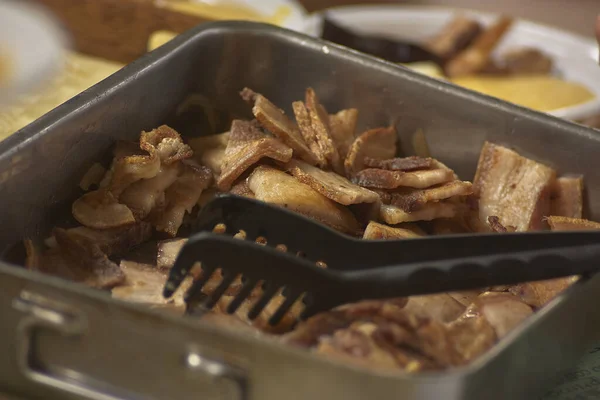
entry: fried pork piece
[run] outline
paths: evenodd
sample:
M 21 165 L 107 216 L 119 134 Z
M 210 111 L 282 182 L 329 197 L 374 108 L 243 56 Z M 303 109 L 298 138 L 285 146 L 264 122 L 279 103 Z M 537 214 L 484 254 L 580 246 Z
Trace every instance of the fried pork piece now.
M 121 283 L 126 278 L 119 266 L 108 259 L 93 240 L 85 236 L 73 234 L 63 229 L 55 228 L 53 234 L 56 239 L 57 247 L 48 250 L 40 255 L 28 255 L 27 265 L 30 269 L 64 278 L 72 281 L 79 282 L 91 287 L 103 289 L 109 289 Z M 34 250 L 31 244 L 26 247 L 29 252 Z
M 418 190 L 402 188 L 390 193 L 390 200 L 389 204 L 398 207 L 407 212 L 412 212 L 421 209 L 427 204 L 451 198 L 457 196 L 464 196 L 472 194 L 472 186 L 471 182 L 453 181 L 441 185 L 422 190 Z
M 600 230 L 600 223 L 583 219 L 572 218 L 556 216 L 551 216 L 547 218 L 547 221 L 553 231 L 565 231 L 588 230 Z
M 352 183 L 342 176 L 330 171 L 325 171 L 298 160 L 292 160 L 286 166 L 289 172 L 297 179 L 301 182 L 307 185 L 324 196 L 334 201 L 343 205 L 366 203 L 373 203 L 378 201 L 379 197 L 376 193 Z
M 316 142 L 319 153 L 326 159 L 329 167 L 334 171 L 340 174 L 344 173 L 344 160 L 339 153 L 332 137 L 330 126 L 329 116 L 323 105 L 320 102 L 314 90 L 310 87 L 306 89 L 305 100 L 305 104 L 311 121 L 312 131 L 309 132 L 315 136 L 311 140 Z M 311 148 L 315 154 L 313 147 Z
M 254 193 L 250 189 L 248 185 L 247 179 L 244 179 L 234 184 L 232 187 L 229 192 L 232 194 L 236 195 L 253 199 L 255 197 Z
M 102 188 L 95 191 L 89 192 L 77 199 L 72 205 L 72 215 L 78 222 L 87 227 L 95 229 L 103 229 L 114 228 L 129 225 L 136 222 L 133 211 L 126 204 L 120 204 L 109 190 Z
M 540 230 L 543 226 L 542 217 L 548 215 L 550 208 L 550 189 L 556 175 L 554 170 L 546 166 L 521 156 L 513 151 L 501 146 L 486 142 L 482 149 L 473 185 L 475 195 L 479 198 L 479 219 L 486 222 L 490 216 L 497 216 L 504 227 L 513 226 L 519 231 Z
M 449 60 L 467 47 L 482 31 L 481 25 L 477 21 L 469 19 L 463 16 L 458 16 L 450 21 L 437 35 L 425 43 L 426 47 L 434 53 L 444 60 Z
M 404 309 L 409 312 L 417 316 L 430 318 L 436 321 L 447 323 L 456 320 L 464 311 L 466 306 L 446 293 L 442 293 L 438 294 L 417 296 L 413 296 L 409 297 L 408 302 Z
M 551 198 L 550 215 L 555 216 L 560 216 L 572 218 L 582 218 L 583 200 L 583 177 L 560 177 L 553 183 L 551 193 Z
M 140 148 L 152 154 L 156 151 L 163 165 L 170 165 L 176 162 L 189 158 L 193 155 L 193 151 L 189 145 L 184 144 L 182 139 L 178 132 L 164 124 L 149 132 L 142 131 L 140 138 Z
M 405 222 L 428 221 L 440 218 L 453 218 L 464 211 L 464 205 L 458 203 L 444 202 L 433 202 L 435 203 L 430 203 L 418 210 L 413 212 L 407 212 L 398 207 L 390 205 L 382 205 L 380 211 L 380 216 L 382 220 L 388 224 L 394 225 Z
M 484 317 L 494 330 L 498 339 L 502 338 L 528 317 L 533 314 L 532 308 L 518 297 L 509 293 L 497 292 L 484 292 L 465 311 L 464 318 L 469 318 L 479 316 Z
M 295 155 L 304 161 L 312 165 L 319 163 L 317 158 L 307 145 L 298 128 L 285 114 L 282 110 L 277 107 L 262 95 L 255 93 L 246 87 L 241 93 L 243 98 L 252 99 L 254 104 L 252 110 L 255 117 L 261 125 L 293 150 Z
M 508 226 L 506 227 L 501 224 L 499 218 L 496 216 L 492 216 L 488 217 L 488 223 L 492 231 L 498 233 L 502 233 L 513 232 L 517 229 L 516 228 L 512 226 Z
M 509 292 L 517 296 L 523 301 L 535 309 L 539 309 L 573 284 L 578 281 L 579 277 L 577 276 L 568 277 L 542 281 L 528 282 L 512 286 L 509 288 Z
M 461 304 L 466 307 L 472 304 L 482 292 L 482 290 L 464 290 L 466 291 L 453 292 L 449 292 L 448 295 Z
M 130 209 L 138 220 L 145 219 L 156 206 L 164 206 L 165 198 L 165 190 L 171 186 L 177 179 L 182 168 L 180 163 L 174 163 L 170 165 L 161 165 L 159 172 L 152 178 L 138 181 L 129 186 L 120 197 L 119 201 Z
M 328 162 L 318 143 L 316 134 L 312 122 L 309 111 L 305 104 L 301 101 L 292 102 L 292 108 L 301 134 L 305 142 L 317 160 L 316 165 L 322 168 L 327 168 Z
M 506 71 L 512 74 L 549 74 L 552 72 L 553 64 L 552 58 L 537 49 L 531 48 L 520 48 L 511 50 L 502 55 L 502 60 Z
M 255 122 L 233 120 L 231 128 L 231 135 L 225 153 L 221 167 L 221 174 L 217 182 L 218 188 L 223 191 L 229 190 L 234 181 L 255 164 L 265 157 L 282 162 L 286 162 L 290 160 L 292 156 L 292 149 L 275 138 L 266 135 Z
M 125 254 L 129 249 L 142 243 L 149 239 L 152 233 L 152 228 L 149 222 L 140 222 L 126 226 L 109 229 L 92 229 L 84 226 L 68 229 L 65 232 L 71 237 L 83 237 L 94 243 L 98 246 L 99 250 L 108 256 Z
M 179 239 L 174 239 L 162 241 L 158 243 L 157 262 L 157 267 L 163 270 L 172 268 L 174 264 L 179 253 L 187 241 L 187 238 L 177 238 Z
M 408 157 L 396 158 L 381 160 L 383 159 L 376 159 L 368 157 L 364 158 L 364 166 L 367 168 L 371 168 L 395 171 L 402 171 L 406 172 L 427 169 L 434 167 L 433 159 L 416 156 L 410 156 Z
M 512 19 L 505 17 L 501 17 L 498 21 L 488 28 L 481 34 L 464 50 L 446 64 L 445 68 L 446 72 L 449 77 L 455 77 L 475 73 L 480 71 L 488 65 L 491 53 L 503 36 L 512 25 Z
M 485 317 L 479 316 L 460 318 L 447 324 L 447 333 L 453 345 L 455 353 L 462 359 L 458 363 L 462 365 L 467 364 L 487 351 L 495 344 L 497 337 L 495 330 Z
M 338 113 L 329 115 L 329 123 L 331 136 L 342 161 L 345 159 L 351 146 L 355 139 L 355 134 L 358 116 L 358 110 L 353 108 L 339 111 Z
M 359 135 L 351 145 L 344 163 L 345 171 L 348 178 L 352 177 L 365 168 L 365 158 L 380 160 L 386 160 L 391 159 L 397 154 L 397 135 L 394 125 L 387 127 L 382 127 L 369 130 Z
M 186 162 L 183 166 L 183 171 L 174 183 L 165 190 L 165 204 L 163 210 L 159 213 L 156 219 L 156 230 L 165 232 L 174 237 L 177 233 L 183 221 L 184 215 L 191 212 L 193 208 L 197 203 L 202 191 L 208 187 L 212 182 L 213 177 L 210 169 L 191 162 Z
M 372 221 L 368 223 L 362 238 L 366 240 L 379 240 L 402 239 L 417 238 L 425 236 L 424 232 L 415 226 L 410 226 L 409 224 L 404 224 L 400 226 L 393 227 L 377 223 L 377 222 Z M 408 227 L 403 226 L 408 225 Z
M 311 188 L 282 171 L 266 166 L 258 166 L 248 178 L 248 185 L 258 200 L 281 206 L 309 217 L 340 231 L 355 234 L 359 228 L 356 219 L 349 210 L 333 202 Z
M 195 159 L 212 170 L 216 181 L 221 173 L 221 167 L 225 152 L 230 136 L 230 131 L 223 133 L 212 135 L 193 138 L 188 141 L 193 150 Z
M 131 261 L 123 261 L 120 264 L 121 269 L 124 273 L 126 278 L 122 285 L 112 289 L 112 297 L 130 302 L 141 303 L 151 306 L 165 305 L 168 304 L 173 305 L 182 315 L 185 308 L 185 304 L 183 299 L 183 295 L 191 283 L 191 279 L 186 279 L 174 295 L 169 299 L 165 299 L 162 295 L 162 291 L 168 275 L 167 271 L 162 270 L 153 265 L 143 264 Z
M 117 198 L 121 195 L 123 191 L 133 183 L 143 179 L 148 179 L 154 177 L 159 172 L 161 161 L 158 153 L 152 148 L 148 154 L 137 154 L 146 152 L 141 150 L 139 144 L 136 145 L 137 148 L 132 148 L 129 143 L 121 141 L 117 145 L 114 152 L 115 154 L 111 167 L 101 182 L 100 187 L 110 192 L 113 197 Z
M 408 172 L 368 168 L 360 171 L 355 176 L 353 181 L 359 185 L 364 187 L 380 189 L 396 189 L 400 187 L 409 187 L 418 189 L 422 189 L 452 181 L 454 178 L 454 174 L 452 170 L 445 168 L 439 168 L 427 170 L 423 170 Z

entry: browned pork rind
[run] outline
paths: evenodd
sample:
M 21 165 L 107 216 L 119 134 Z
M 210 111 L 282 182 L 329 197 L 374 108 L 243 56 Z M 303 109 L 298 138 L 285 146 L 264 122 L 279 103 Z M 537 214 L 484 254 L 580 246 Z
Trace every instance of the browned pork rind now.
M 182 139 L 178 132 L 165 125 L 163 125 L 149 132 L 142 131 L 140 138 L 140 148 L 151 154 L 157 152 L 162 164 L 169 165 L 181 160 L 189 158 L 193 155 L 193 151 L 189 145 L 184 144 Z
M 253 199 L 255 197 L 254 193 L 250 189 L 248 185 L 247 179 L 243 179 L 237 183 L 235 183 L 232 187 L 229 192 L 232 194 Z
M 252 166 L 265 157 L 282 162 L 286 162 L 290 160 L 292 156 L 292 149 L 275 138 L 266 135 L 255 122 L 237 120 L 233 120 L 231 127 L 231 134 L 227 145 L 221 167 L 221 173 L 217 183 L 218 188 L 223 191 L 228 190 L 236 179 Z
M 119 203 L 109 190 L 103 189 L 87 193 L 75 201 L 72 206 L 72 213 L 74 218 L 81 224 L 90 228 L 99 229 L 105 229 L 123 226 L 135 223 L 136 220 L 132 211 L 127 205 Z
M 365 167 L 364 163 L 366 158 L 385 160 L 393 158 L 397 152 L 397 135 L 394 126 L 382 127 L 369 130 L 359 135 L 351 145 L 344 163 L 345 171 L 347 177 L 352 177 Z
M 156 218 L 156 230 L 165 232 L 174 237 L 177 233 L 183 221 L 184 215 L 191 212 L 194 207 L 197 203 L 202 193 L 212 182 L 212 172 L 207 168 L 190 162 L 185 164 L 183 172 L 177 179 L 165 192 L 165 203 L 163 209 Z
M 432 186 L 452 181 L 454 178 L 454 174 L 452 170 L 445 168 L 440 168 L 407 172 L 368 168 L 358 172 L 353 179 L 358 185 L 370 188 L 385 189 L 396 189 L 400 187 L 408 187 L 422 189 Z
M 344 177 L 334 172 L 328 171 L 324 171 L 301 161 L 291 160 L 286 166 L 292 175 L 301 182 L 307 185 L 324 196 L 338 203 L 345 205 L 365 203 L 373 203 L 379 200 L 379 196 L 374 192 L 356 185 L 349 181 Z
M 218 179 L 221 172 L 221 167 L 225 153 L 226 148 L 230 137 L 230 131 L 213 135 L 199 137 L 190 139 L 189 143 L 194 153 L 194 158 L 203 165 L 211 169 L 213 172 L 215 180 Z
M 490 216 L 496 216 L 504 227 L 513 226 L 518 231 L 540 230 L 543 226 L 542 218 L 548 215 L 550 208 L 550 189 L 556 175 L 554 170 L 546 166 L 521 156 L 513 151 L 501 146 L 486 142 L 481 153 L 473 185 L 475 195 L 479 198 L 479 219 L 486 222 Z
M 284 112 L 263 96 L 255 93 L 246 88 L 242 93 L 246 93 L 246 97 L 253 99 L 254 103 L 252 110 L 255 117 L 262 126 L 291 148 L 296 156 L 310 164 L 315 165 L 319 161 L 306 144 L 297 126 L 286 116 Z M 251 97 L 247 93 L 253 93 Z
M 464 204 L 449 202 L 435 202 L 433 203 L 428 203 L 420 209 L 412 212 L 407 212 L 398 207 L 390 205 L 382 205 L 380 211 L 380 216 L 383 221 L 389 224 L 393 225 L 405 222 L 428 221 L 441 218 L 452 218 L 464 212 L 465 208 Z
M 248 185 L 258 200 L 284 207 L 318 221 L 340 231 L 355 234 L 359 229 L 358 222 L 349 210 L 335 203 L 306 185 L 286 173 L 267 166 L 258 166 L 248 179 Z
M 329 115 L 329 122 L 331 137 L 337 149 L 339 155 L 342 161 L 345 159 L 351 146 L 355 139 L 355 135 L 358 116 L 358 110 L 353 108 L 342 110 L 334 114 Z
M 434 165 L 433 159 L 415 156 L 406 157 L 387 159 L 377 159 L 368 157 L 364 158 L 364 168 L 370 168 L 381 169 L 395 171 L 402 171 L 406 172 L 432 168 Z
M 561 177 L 554 182 L 551 189 L 551 196 L 550 215 L 555 216 L 561 216 L 571 218 L 582 218 L 583 208 L 583 177 Z
M 426 235 L 421 229 L 415 226 L 411 226 L 410 224 L 404 224 L 400 226 L 393 227 L 372 221 L 367 225 L 362 238 L 366 240 L 379 240 L 402 239 L 418 238 Z
M 121 255 L 125 253 L 131 248 L 140 244 L 148 240 L 153 232 L 150 223 L 142 221 L 138 223 L 116 228 L 106 229 L 93 229 L 83 226 L 65 230 L 70 237 L 82 237 L 97 245 L 101 251 L 108 256 L 117 255 Z
M 470 182 L 458 181 L 454 181 L 422 190 L 417 190 L 404 188 L 390 192 L 389 204 L 400 208 L 408 212 L 412 212 L 421 209 L 427 204 L 451 198 L 457 196 L 466 196 L 472 194 L 472 185 Z
M 579 277 L 575 276 L 534 282 L 528 282 L 512 286 L 509 288 L 509 292 L 519 297 L 524 302 L 536 309 L 538 309 L 542 307 L 573 284 L 578 281 Z

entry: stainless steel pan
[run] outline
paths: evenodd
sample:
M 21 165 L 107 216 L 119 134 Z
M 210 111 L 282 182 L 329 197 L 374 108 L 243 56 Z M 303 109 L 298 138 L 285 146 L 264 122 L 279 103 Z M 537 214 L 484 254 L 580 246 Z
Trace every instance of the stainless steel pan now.
M 600 137 L 591 130 L 469 92 L 330 44 L 276 28 L 251 23 L 229 22 L 203 25 L 179 37 L 49 113 L 0 144 L 0 248 L 10 260 L 13 246 L 25 236 L 43 236 L 53 224 L 62 220 L 77 192 L 78 181 L 91 164 L 104 156 L 115 139 L 134 139 L 140 131 L 168 121 L 189 134 L 208 134 L 223 130 L 232 116 L 248 116 L 248 110 L 236 92 L 248 85 L 282 106 L 302 97 L 305 87 L 313 86 L 329 110 L 351 106 L 359 109 L 362 128 L 396 122 L 404 152 L 411 153 L 415 131 L 422 130 L 433 156 L 453 167 L 462 178 L 472 179 L 482 142 L 490 140 L 515 147 L 521 153 L 554 166 L 563 173 L 584 173 L 590 217 L 600 219 Z M 225 332 L 196 321 L 172 316 L 111 300 L 110 295 L 4 263 L 0 267 L 0 387 L 29 398 L 140 399 L 341 399 L 390 398 L 417 399 L 531 399 L 543 393 L 556 372 L 575 363 L 600 332 L 600 276 L 576 285 L 518 328 L 482 358 L 467 368 L 447 372 L 415 375 L 384 376 L 343 365 L 261 339 Z M 215 108 L 188 118 L 177 114 L 177 106 L 192 92 Z

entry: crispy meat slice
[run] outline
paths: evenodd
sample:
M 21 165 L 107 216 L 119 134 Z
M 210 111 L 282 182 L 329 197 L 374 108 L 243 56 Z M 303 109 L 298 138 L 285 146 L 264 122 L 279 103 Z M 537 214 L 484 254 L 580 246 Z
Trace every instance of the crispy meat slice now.
M 391 197 L 390 204 L 400 208 L 407 212 L 412 212 L 420 209 L 427 204 L 438 201 L 448 199 L 455 196 L 464 196 L 472 194 L 472 183 L 464 181 L 453 181 L 448 183 L 422 190 L 400 189 L 390 193 Z
M 424 236 L 424 233 L 417 227 L 404 227 L 404 224 L 400 226 L 394 227 L 388 226 L 370 220 L 365 230 L 362 238 L 366 240 L 380 240 L 403 239 L 418 238 Z
M 91 287 L 102 289 L 109 289 L 123 282 L 125 276 L 118 265 L 109 260 L 94 241 L 84 236 L 73 234 L 64 229 L 54 228 L 53 235 L 56 239 L 57 247 L 50 249 L 43 254 L 37 265 L 30 265 L 33 269 L 87 285 Z
M 536 48 L 519 48 L 508 51 L 501 56 L 504 67 L 508 73 L 515 74 L 551 74 L 553 67 L 553 59 Z
M 365 168 L 365 158 L 384 160 L 392 159 L 397 154 L 397 134 L 394 126 L 390 126 L 371 129 L 361 134 L 355 139 L 350 148 L 344 163 L 345 171 L 347 177 L 352 177 Z
M 320 102 L 314 90 L 310 87 L 306 89 L 305 98 L 305 103 L 310 117 L 314 135 L 320 151 L 327 161 L 330 168 L 339 174 L 343 174 L 344 170 L 344 160 L 339 153 L 332 137 L 328 113 L 324 107 Z
M 112 297 L 130 302 L 141 303 L 154 306 L 170 304 L 175 307 L 183 314 L 185 307 L 183 295 L 191 283 L 191 279 L 185 279 L 182 285 L 170 299 L 165 299 L 162 295 L 162 291 L 168 275 L 167 271 L 162 270 L 153 265 L 143 264 L 131 261 L 124 260 L 119 264 L 126 277 L 122 285 L 112 289 Z
M 230 131 L 223 133 L 189 139 L 189 144 L 193 150 L 195 159 L 212 170 L 215 180 L 221 175 L 221 167 L 225 154 L 225 150 L 229 141 L 230 135 Z
M 486 29 L 464 50 L 446 64 L 445 69 L 448 76 L 455 77 L 475 73 L 480 71 L 488 65 L 491 54 L 497 44 L 512 25 L 512 19 L 505 17 L 501 17 L 492 25 Z
M 311 188 L 282 171 L 266 166 L 258 166 L 248 178 L 248 185 L 258 200 L 277 205 L 299 213 L 346 233 L 356 233 L 359 227 L 355 218 L 349 210 L 333 202 Z
M 428 204 L 419 210 L 410 213 L 403 210 L 401 208 L 390 205 L 382 205 L 380 211 L 380 216 L 383 221 L 389 224 L 393 225 L 405 222 L 428 221 L 440 218 L 453 218 L 461 213 L 464 209 L 463 205 L 455 203 L 445 202 L 436 202 Z
M 181 167 L 181 163 L 175 163 L 170 165 L 162 165 L 159 172 L 153 178 L 141 180 L 134 183 L 127 188 L 120 197 L 119 201 L 131 209 L 138 220 L 144 219 L 158 205 L 164 203 L 165 190 L 173 184 L 177 180 Z
M 338 203 L 345 205 L 364 203 L 375 203 L 379 198 L 378 194 L 354 184 L 335 172 L 325 171 L 298 160 L 292 160 L 286 166 L 292 175 L 301 182 L 307 185 L 324 196 Z
M 427 48 L 444 60 L 448 60 L 452 58 L 471 44 L 476 37 L 480 35 L 482 28 L 480 24 L 476 21 L 462 16 L 457 16 L 450 21 L 441 31 L 424 44 Z
M 331 136 L 340 156 L 341 160 L 345 160 L 346 157 L 351 146 L 355 139 L 355 134 L 358 116 L 358 110 L 354 108 L 339 111 L 338 113 L 329 115 L 329 123 Z
M 465 312 L 465 317 L 470 317 L 482 315 L 493 328 L 498 338 L 501 339 L 519 324 L 533 313 L 532 308 L 518 297 L 509 293 L 501 292 L 485 292 L 478 297 L 473 304 L 469 306 Z
M 489 217 L 488 218 L 488 223 L 492 231 L 497 233 L 501 233 L 512 232 L 516 231 L 516 228 L 512 226 L 508 226 L 506 227 L 501 224 L 499 218 L 496 216 L 491 216 Z
M 72 215 L 78 222 L 87 227 L 97 229 L 103 229 L 114 228 L 132 224 L 136 222 L 134 214 L 130 208 L 124 204 L 120 204 L 110 191 L 104 189 L 100 189 L 85 194 L 75 201 L 72 205 Z
M 69 229 L 65 232 L 71 237 L 83 237 L 96 244 L 102 252 L 108 256 L 117 255 L 121 255 L 125 253 L 130 249 L 148 240 L 152 234 L 152 228 L 149 222 L 140 222 L 122 227 L 107 229 L 94 229 L 83 226 Z
M 515 285 L 509 288 L 509 292 L 519 297 L 523 301 L 535 309 L 539 309 L 569 287 L 580 278 L 575 276 L 542 281 L 530 282 Z
M 433 159 L 416 156 L 408 156 L 410 157 L 394 158 L 384 160 L 367 157 L 364 160 L 364 167 L 396 171 L 402 171 L 406 172 L 427 169 L 434 167 Z
M 298 128 L 285 114 L 282 110 L 277 107 L 262 95 L 256 93 L 254 105 L 252 111 L 255 117 L 263 127 L 274 135 L 293 150 L 295 155 L 304 161 L 312 165 L 316 165 L 318 161 L 317 157 L 313 153 L 307 145 Z
M 179 253 L 187 241 L 187 238 L 180 238 L 176 239 L 172 239 L 158 242 L 157 263 L 157 268 L 163 270 L 170 269 L 174 264 Z
M 255 197 L 254 193 L 250 189 L 248 185 L 247 179 L 244 179 L 234 184 L 230 190 L 230 193 L 240 196 L 250 198 L 255 198 Z
M 453 297 L 446 293 L 440 293 L 431 295 L 413 296 L 409 297 L 408 302 L 404 309 L 409 312 L 420 317 L 433 319 L 433 320 L 445 323 L 456 320 L 464 311 L 466 306 L 454 299 Z
M 368 168 L 358 172 L 353 180 L 357 184 L 364 187 L 382 189 L 396 189 L 400 187 L 409 187 L 418 189 L 422 189 L 452 181 L 454 178 L 454 172 L 446 168 L 439 168 L 427 170 L 423 170 L 408 172 Z
M 474 193 L 479 199 L 479 219 L 486 222 L 490 216 L 497 216 L 500 223 L 506 227 L 513 226 L 519 231 L 539 230 L 543 228 L 542 217 L 548 215 L 550 208 L 550 189 L 556 174 L 554 170 L 546 166 L 521 156 L 513 151 L 486 141 L 482 149 L 473 185 Z
M 157 231 L 163 231 L 174 237 L 177 233 L 182 223 L 185 212 L 190 213 L 197 202 L 203 190 L 207 188 L 212 182 L 212 172 L 208 168 L 189 162 L 184 164 L 183 172 L 177 179 L 165 192 L 165 208 L 155 222 Z
M 305 142 L 317 160 L 316 164 L 321 168 L 326 168 L 328 163 L 327 159 L 318 143 L 316 133 L 312 123 L 309 111 L 306 106 L 302 101 L 297 101 L 292 103 L 293 111 L 301 134 Z
M 166 125 L 163 125 L 149 132 L 142 131 L 140 138 L 140 148 L 151 154 L 157 152 L 162 164 L 169 165 L 181 160 L 189 158 L 194 154 L 190 146 L 185 144 L 178 132 Z
M 114 159 L 110 172 L 110 179 L 106 186 L 113 196 L 117 198 L 132 184 L 143 179 L 149 179 L 157 175 L 160 170 L 160 158 L 156 152 L 149 155 L 132 155 Z
M 461 364 L 466 364 L 483 354 L 493 346 L 497 340 L 496 333 L 494 329 L 487 319 L 481 316 L 472 316 L 474 317 L 460 318 L 448 324 L 448 334 L 454 347 L 455 351 L 461 358 Z
M 550 215 L 555 216 L 560 216 L 572 218 L 582 218 L 583 202 L 583 177 L 563 177 L 559 178 L 553 183 L 551 191 L 551 196 Z
M 231 127 L 231 135 L 225 153 L 221 167 L 221 174 L 217 182 L 218 188 L 223 191 L 228 190 L 236 179 L 252 166 L 265 157 L 279 161 L 286 162 L 290 160 L 292 156 L 292 149 L 275 138 L 270 137 L 263 133 L 257 124 L 253 122 L 238 120 L 233 120 Z
M 549 224 L 552 231 L 563 231 L 586 230 L 596 230 L 600 229 L 600 223 L 595 222 L 584 219 L 571 218 L 558 216 L 551 216 L 547 218 L 548 225 Z

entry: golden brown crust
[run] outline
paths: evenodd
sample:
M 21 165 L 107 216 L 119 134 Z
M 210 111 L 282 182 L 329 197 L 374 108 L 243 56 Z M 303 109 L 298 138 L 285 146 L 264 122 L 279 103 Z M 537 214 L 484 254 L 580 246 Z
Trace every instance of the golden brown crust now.
M 408 172 L 384 170 L 380 169 L 368 168 L 357 173 L 353 181 L 359 185 L 367 188 L 388 189 L 396 189 L 400 187 L 409 187 L 419 189 L 424 189 L 436 185 L 452 181 L 454 177 L 453 171 L 445 168 Z
M 410 213 L 405 211 L 400 208 L 390 205 L 382 205 L 380 211 L 380 218 L 387 223 L 393 225 L 405 222 L 429 221 L 441 218 L 453 218 L 464 211 L 464 205 L 456 203 L 446 202 L 442 202 L 429 203 L 419 210 Z
M 364 166 L 367 168 L 371 168 L 406 172 L 432 168 L 434 165 L 432 158 L 427 158 L 415 156 L 411 156 L 409 157 L 395 158 L 384 160 L 367 157 L 364 160 Z
M 582 218 L 583 208 L 583 177 L 562 177 L 557 179 L 552 186 L 551 193 L 551 198 L 550 215 L 555 216 L 560 216 L 572 218 Z
M 393 227 L 375 222 L 371 220 L 365 229 L 362 239 L 367 240 L 380 240 L 403 239 L 417 238 L 425 236 L 423 232 L 410 227 L 400 226 Z
M 300 101 L 292 102 L 292 106 L 298 126 L 306 144 L 307 144 L 311 151 L 317 159 L 317 165 L 321 168 L 326 168 L 328 163 L 324 153 L 319 145 L 315 130 L 313 126 L 309 112 L 304 103 Z
M 437 186 L 422 190 L 405 189 L 401 189 L 390 193 L 390 199 L 389 204 L 396 206 L 407 212 L 415 211 L 420 209 L 424 206 L 429 203 L 447 199 L 457 196 L 464 196 L 472 194 L 472 183 L 464 181 L 453 181 Z

